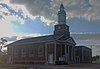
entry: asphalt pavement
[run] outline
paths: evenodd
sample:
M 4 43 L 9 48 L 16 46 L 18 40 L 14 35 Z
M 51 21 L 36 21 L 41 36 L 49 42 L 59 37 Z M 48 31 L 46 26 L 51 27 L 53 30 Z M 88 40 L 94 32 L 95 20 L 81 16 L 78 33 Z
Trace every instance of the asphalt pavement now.
M 87 63 L 83 64 L 77 64 L 65 65 L 51 65 L 43 66 L 39 66 L 41 67 L 36 69 L 100 69 L 100 64 L 90 64 L 92 63 L 88 64 Z

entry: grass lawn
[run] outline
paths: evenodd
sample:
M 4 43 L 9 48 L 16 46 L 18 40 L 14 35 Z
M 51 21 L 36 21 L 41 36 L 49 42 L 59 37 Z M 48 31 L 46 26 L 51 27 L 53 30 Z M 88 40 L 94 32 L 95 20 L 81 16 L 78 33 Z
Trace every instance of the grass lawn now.
M 92 63 L 100 63 L 100 61 L 92 61 Z

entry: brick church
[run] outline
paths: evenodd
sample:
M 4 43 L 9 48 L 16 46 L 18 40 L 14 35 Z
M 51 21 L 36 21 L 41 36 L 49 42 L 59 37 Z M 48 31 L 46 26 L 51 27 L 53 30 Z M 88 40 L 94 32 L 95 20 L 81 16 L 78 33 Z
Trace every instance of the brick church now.
M 58 15 L 58 23 L 56 26 L 55 24 L 54 31 L 53 35 L 50 35 L 37 37 L 22 39 L 7 45 L 8 54 L 9 58 L 8 59 L 8 63 L 13 64 L 52 64 L 67 63 L 74 63 L 75 61 L 75 46 L 76 44 L 73 38 L 70 36 L 69 27 L 66 23 L 66 14 L 63 4 L 61 4 L 57 15 Z

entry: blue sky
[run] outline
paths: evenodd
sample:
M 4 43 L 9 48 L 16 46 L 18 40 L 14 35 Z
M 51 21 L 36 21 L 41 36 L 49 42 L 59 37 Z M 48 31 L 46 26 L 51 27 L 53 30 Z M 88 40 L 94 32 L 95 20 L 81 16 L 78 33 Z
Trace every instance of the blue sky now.
M 71 18 L 73 19 L 68 19 L 67 22 L 70 27 L 70 31 L 73 32 L 95 32 L 93 33 L 98 32 L 99 33 L 100 32 L 99 28 L 100 30 L 100 20 L 90 20 L 90 21 L 83 18 Z
M 37 18 L 34 20 L 33 20 L 29 18 L 26 19 L 24 24 L 21 24 L 21 23 L 17 21 L 13 21 L 12 26 L 15 32 L 22 33 L 35 33 L 48 34 L 52 34 L 54 29 L 54 25 L 47 25 L 40 20 L 39 17 Z M 93 20 L 89 21 L 85 19 L 81 18 L 72 18 L 67 20 L 66 19 L 67 23 L 65 24 L 69 25 L 70 29 L 70 32 L 73 32 L 71 33 L 76 32 L 76 33 L 83 32 L 93 32 L 96 33 L 94 32 L 99 33 L 100 32 L 99 28 L 100 30 L 100 20 Z
M 51 34 L 53 30 L 53 25 L 47 26 L 49 25 L 47 25 L 42 22 L 41 21 L 39 18 L 40 17 L 36 18 L 37 19 L 33 20 L 29 18 L 26 19 L 24 24 L 20 24 L 19 22 L 14 21 L 14 23 L 12 23 L 13 28 L 15 32 L 22 33 L 36 33 L 47 34 Z
M 97 44 L 100 45 L 100 40 L 94 35 L 92 37 L 92 34 L 98 34 L 100 33 L 100 0 L 48 0 L 50 1 L 46 0 L 0 0 L 0 29 L 0 37 L 2 37 L 7 38 L 9 42 L 12 41 L 18 40 L 26 37 L 34 37 L 49 34 L 53 34 L 54 29 L 54 25 L 57 24 L 57 13 L 59 9 L 60 4 L 62 3 L 64 4 L 67 16 L 66 23 L 70 28 L 70 32 L 76 34 L 86 34 L 86 37 L 88 33 L 90 34 L 92 39 L 88 38 L 88 37 L 85 39 L 76 39 L 75 35 L 73 36 L 78 44 L 83 45 L 81 44 L 88 45 L 93 45 Z M 93 53 L 95 54 L 97 53 L 100 48 L 98 48 L 97 52 Z M 99 35 L 98 38 L 100 37 Z M 79 37 L 78 35 L 77 37 Z

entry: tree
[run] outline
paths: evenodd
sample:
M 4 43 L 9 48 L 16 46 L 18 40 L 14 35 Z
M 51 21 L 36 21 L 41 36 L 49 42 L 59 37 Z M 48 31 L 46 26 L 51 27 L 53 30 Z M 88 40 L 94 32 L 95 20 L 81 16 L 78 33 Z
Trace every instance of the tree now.
M 94 56 L 92 58 L 93 61 L 99 61 L 100 60 L 100 56 L 98 55 Z
M 1 38 L 0 47 L 0 51 L 2 51 L 3 46 L 4 48 L 5 43 L 7 43 L 7 40 L 3 38 Z
M 7 50 L 2 50 L 2 49 L 5 45 L 7 42 L 7 40 L 3 38 L 0 39 L 1 40 L 0 45 L 0 64 L 6 64 L 7 60 Z
M 92 59 L 92 61 L 96 61 L 96 56 L 93 56 Z

